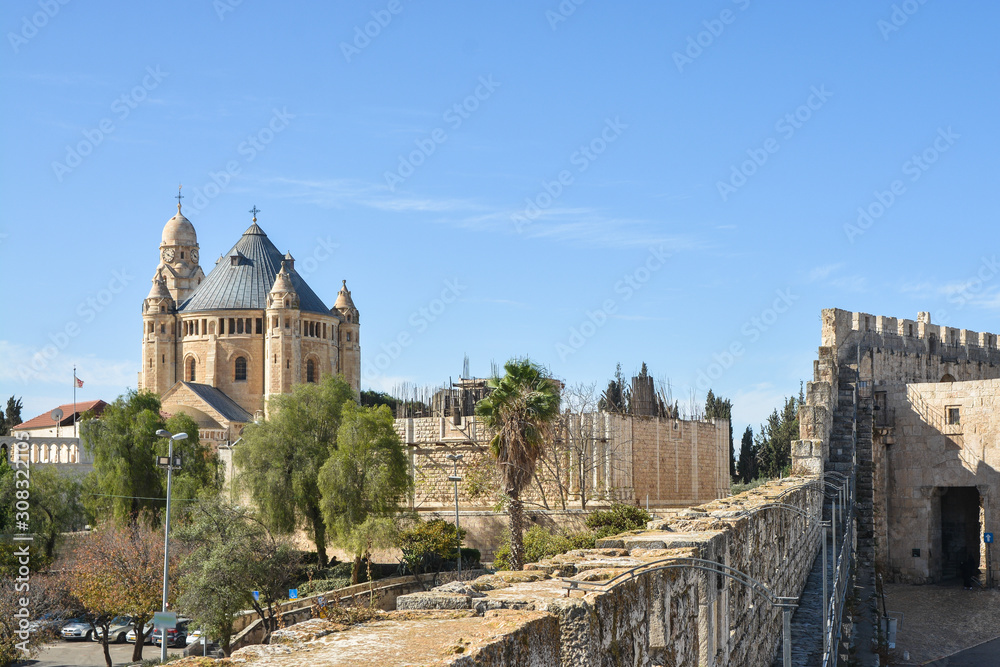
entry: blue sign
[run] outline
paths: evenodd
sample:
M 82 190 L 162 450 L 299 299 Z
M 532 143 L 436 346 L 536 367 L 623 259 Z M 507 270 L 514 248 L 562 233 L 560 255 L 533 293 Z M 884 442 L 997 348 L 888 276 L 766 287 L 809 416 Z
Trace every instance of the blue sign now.
M 985 533 L 984 534 L 984 543 L 988 544 L 993 543 L 993 533 L 989 532 Z
M 296 599 L 298 598 L 298 594 L 297 589 L 289 589 L 289 599 Z
M 259 601 L 260 595 L 259 591 L 255 590 L 251 592 L 253 593 L 253 596 L 255 601 Z

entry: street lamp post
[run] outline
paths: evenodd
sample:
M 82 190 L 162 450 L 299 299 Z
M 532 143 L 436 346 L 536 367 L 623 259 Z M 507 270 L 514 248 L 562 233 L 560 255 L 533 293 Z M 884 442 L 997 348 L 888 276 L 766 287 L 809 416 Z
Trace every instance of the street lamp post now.
M 459 514 L 458 483 L 463 478 L 457 474 L 457 462 L 463 458 L 463 454 L 447 454 L 447 459 L 452 461 L 454 465 L 454 474 L 449 476 L 448 480 L 454 482 L 455 512 L 456 535 L 458 544 L 457 567 L 457 573 L 460 580 L 461 577 L 461 544 L 462 542 L 460 533 Z
M 163 578 L 162 611 L 166 613 L 168 604 L 168 582 L 170 508 L 172 470 L 181 468 L 180 456 L 175 460 L 173 454 L 173 444 L 175 440 L 183 440 L 189 436 L 185 433 L 172 434 L 164 429 L 156 431 L 157 436 L 168 438 L 168 457 L 157 457 L 156 465 L 167 468 L 166 506 L 165 513 L 164 558 Z M 164 664 L 167 660 L 167 650 L 168 636 L 167 627 L 162 628 L 160 663 Z

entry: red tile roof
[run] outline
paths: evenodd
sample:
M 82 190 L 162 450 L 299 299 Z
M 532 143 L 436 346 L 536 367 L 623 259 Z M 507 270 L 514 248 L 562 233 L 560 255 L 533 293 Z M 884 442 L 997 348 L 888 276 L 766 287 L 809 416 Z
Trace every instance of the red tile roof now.
M 12 430 L 23 430 L 54 427 L 57 424 L 51 419 L 50 415 L 55 408 L 44 413 L 14 427 Z M 92 400 L 90 401 L 80 401 L 76 403 L 76 409 L 78 416 L 86 412 L 92 410 L 99 416 L 108 404 L 102 400 Z M 63 411 L 64 417 L 59 424 L 61 426 L 72 426 L 74 415 L 73 413 L 74 403 L 57 406 Z

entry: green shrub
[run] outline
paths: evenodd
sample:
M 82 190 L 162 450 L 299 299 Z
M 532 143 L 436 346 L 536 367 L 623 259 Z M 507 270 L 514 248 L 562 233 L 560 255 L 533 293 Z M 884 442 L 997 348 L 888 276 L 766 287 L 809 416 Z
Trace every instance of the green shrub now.
M 350 576 L 344 577 L 315 580 L 303 583 L 298 586 L 299 597 L 306 597 L 350 586 Z
M 461 555 L 463 567 L 479 567 L 481 560 L 481 553 L 479 549 L 462 547 L 461 550 Z
M 553 534 L 541 526 L 535 524 L 524 535 L 524 563 L 530 563 L 537 562 L 545 558 L 564 553 L 575 549 L 594 548 L 594 536 L 588 532 L 565 534 Z M 500 544 L 494 554 L 493 568 L 503 570 L 512 568 L 512 557 L 510 545 L 510 531 L 505 529 L 502 534 Z
M 466 536 L 467 532 L 464 528 L 457 532 L 454 524 L 440 519 L 425 521 L 418 520 L 409 528 L 402 531 L 399 536 L 399 546 L 403 553 L 403 561 L 412 573 L 417 574 L 440 567 L 443 561 L 456 559 L 458 555 L 458 541 Z
M 768 482 L 769 480 L 765 478 L 759 478 L 746 483 L 732 483 L 730 491 L 731 495 L 736 495 L 758 487 Z
M 651 515 L 642 508 L 627 504 L 615 503 L 609 509 L 597 511 L 587 517 L 586 524 L 593 532 L 596 538 L 605 537 L 628 531 L 644 528 L 648 522 L 652 519 Z

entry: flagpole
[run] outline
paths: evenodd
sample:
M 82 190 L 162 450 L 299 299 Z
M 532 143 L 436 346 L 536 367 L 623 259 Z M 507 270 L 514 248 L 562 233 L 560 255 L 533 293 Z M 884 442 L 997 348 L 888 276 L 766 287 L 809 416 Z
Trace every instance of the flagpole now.
M 74 438 L 78 437 L 77 428 L 77 415 L 76 392 L 77 384 L 76 371 L 76 367 L 74 364 L 73 373 L 73 393 L 74 415 L 73 417 L 74 421 Z

